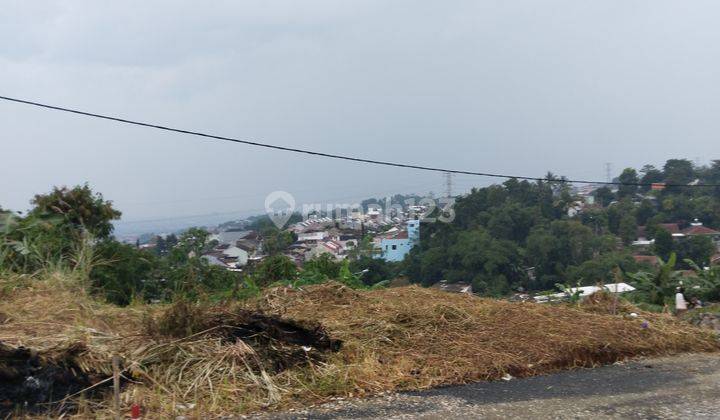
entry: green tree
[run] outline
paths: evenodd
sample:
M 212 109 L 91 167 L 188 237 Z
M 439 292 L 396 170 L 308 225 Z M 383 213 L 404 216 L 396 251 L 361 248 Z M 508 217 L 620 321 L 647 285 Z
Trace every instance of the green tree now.
M 711 184 L 720 185 L 720 160 L 712 160 L 710 167 L 708 167 L 703 176 L 703 182 L 707 184 Z M 718 187 L 713 187 L 712 192 L 715 198 L 720 198 L 720 186 L 716 186 Z
M 586 261 L 576 266 L 570 266 L 566 272 L 567 281 L 573 284 L 578 283 L 582 285 L 594 285 L 598 283 L 612 283 L 614 280 L 614 270 L 617 266 L 623 272 L 633 272 L 637 270 L 637 264 L 630 254 L 625 252 L 611 252 Z
M 30 211 L 31 216 L 54 215 L 59 216 L 67 223 L 77 229 L 85 229 L 95 237 L 100 239 L 109 237 L 113 230 L 112 221 L 120 218 L 121 213 L 113 208 L 112 202 L 104 199 L 102 194 L 93 192 L 87 184 L 80 186 L 76 186 L 71 189 L 64 187 L 54 187 L 50 193 L 36 195 L 31 202 L 35 207 Z
M 365 285 L 370 286 L 387 280 L 391 280 L 398 276 L 402 267 L 402 263 L 389 262 L 379 258 L 374 258 L 365 256 L 355 261 L 350 261 L 350 270 L 354 273 L 360 273 L 359 277 Z
M 595 234 L 598 235 L 605 233 L 608 229 L 608 220 L 607 215 L 605 211 L 601 209 L 590 208 L 580 213 L 580 219 L 582 223 L 592 229 Z
M 641 175 L 640 182 L 644 184 L 641 188 L 642 192 L 646 192 L 650 190 L 650 184 L 655 183 L 659 183 L 664 180 L 664 176 L 663 172 L 656 168 L 652 165 L 645 165 L 640 171 Z
M 202 228 L 192 227 L 182 233 L 178 240 L 177 249 L 183 254 L 189 257 L 199 257 L 204 253 L 209 250 L 210 245 L 209 240 L 210 235 L 208 231 Z
M 174 248 L 178 243 L 178 239 L 176 235 L 174 234 L 169 234 L 165 239 L 166 247 L 168 251 Z
M 654 253 L 658 256 L 666 260 L 669 259 L 670 255 L 674 252 L 675 247 L 673 238 L 671 233 L 667 230 L 663 228 L 658 228 L 654 234 L 655 238 L 654 247 Z
M 303 272 L 317 274 L 327 279 L 337 279 L 340 271 L 341 265 L 331 254 L 324 253 L 306 262 L 303 267 Z
M 190 257 L 183 260 L 172 257 L 178 250 L 174 250 L 170 255 L 162 260 L 162 264 L 158 268 L 158 275 L 162 277 L 166 285 L 164 289 L 168 296 L 177 295 L 197 300 L 199 296 L 208 294 L 219 295 L 227 294 L 234 289 L 240 280 L 238 274 L 230 271 L 222 267 L 210 265 L 206 259 L 198 257 Z
M 474 289 L 481 293 L 499 296 L 508 293 L 512 283 L 520 283 L 526 280 L 524 271 L 520 269 L 522 264 L 518 248 L 512 241 L 494 239 L 488 232 L 482 229 L 460 232 L 455 243 L 450 246 L 447 251 L 447 268 L 442 272 L 448 282 L 472 282 Z
M 679 242 L 677 248 L 677 253 L 682 260 L 689 259 L 702 266 L 710 266 L 710 259 L 716 251 L 716 247 L 710 237 L 704 236 L 692 236 Z
M 617 194 L 619 198 L 626 197 L 631 197 L 635 195 L 638 189 L 637 185 L 639 181 L 638 175 L 635 169 L 631 168 L 625 168 L 617 180 L 622 184 L 618 188 Z
M 666 184 L 682 185 L 686 185 L 695 179 L 695 173 L 693 167 L 692 162 L 686 159 L 668 159 L 663 168 Z M 678 187 L 668 187 L 668 191 L 683 191 Z
M 94 266 L 89 274 L 94 290 L 104 296 L 107 301 L 120 305 L 127 305 L 136 297 L 144 299 L 156 299 L 161 297 L 163 286 L 159 279 L 153 276 L 158 263 L 155 255 L 138 249 L 132 246 L 112 240 L 103 240 L 96 245 L 96 251 L 101 260 Z
M 155 241 L 156 242 L 155 251 L 157 255 L 163 255 L 167 254 L 168 250 L 167 244 L 165 240 L 160 236 L 156 236 Z
M 699 293 L 702 299 L 715 302 L 720 300 L 720 266 L 713 266 L 708 268 L 699 266 L 691 260 L 684 261 L 693 269 L 698 280 L 696 285 L 700 288 Z
M 628 245 L 634 241 L 637 237 L 637 226 L 635 217 L 632 214 L 626 213 L 621 219 L 618 233 L 624 245 Z
M 614 199 L 615 195 L 610 188 L 606 187 L 602 187 L 595 190 L 593 194 L 597 203 L 606 208 Z
M 255 269 L 253 275 L 257 284 L 261 286 L 267 286 L 279 281 L 292 281 L 297 277 L 298 271 L 295 265 L 289 257 L 282 255 L 274 255 L 266 258 L 259 263 Z
M 66 223 L 62 217 L 46 214 L 33 214 L 22 217 L 9 212 L 0 213 L 0 270 L 5 270 L 26 273 L 33 272 L 43 268 L 55 266 L 64 266 L 67 262 L 77 244 L 81 243 L 81 239 L 73 227 Z
M 298 239 L 293 232 L 280 230 L 274 227 L 271 228 L 268 228 L 263 231 L 263 250 L 269 255 L 276 255 L 281 253 L 284 251 Z
M 651 201 L 647 199 L 643 199 L 636 211 L 636 220 L 638 225 L 646 225 L 649 219 L 656 214 L 656 210 L 654 205 Z

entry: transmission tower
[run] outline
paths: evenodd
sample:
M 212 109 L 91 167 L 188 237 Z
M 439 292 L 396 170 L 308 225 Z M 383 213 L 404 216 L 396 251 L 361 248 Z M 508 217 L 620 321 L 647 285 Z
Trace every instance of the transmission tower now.
M 452 178 L 453 174 L 449 172 L 444 172 L 443 175 L 445 179 L 445 189 L 446 189 L 445 193 L 448 198 L 452 197 Z
M 612 163 L 609 162 L 605 163 L 606 179 L 606 180 L 608 183 L 612 182 Z

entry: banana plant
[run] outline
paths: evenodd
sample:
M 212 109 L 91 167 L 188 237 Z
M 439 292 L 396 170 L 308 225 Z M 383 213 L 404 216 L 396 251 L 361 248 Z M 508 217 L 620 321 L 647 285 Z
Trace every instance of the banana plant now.
M 659 256 L 658 259 L 659 266 L 657 272 L 653 273 L 644 271 L 626 274 L 637 289 L 639 293 L 643 295 L 648 303 L 659 305 L 663 305 L 670 300 L 675 293 L 675 290 L 680 281 L 681 272 L 674 270 L 677 258 L 675 253 L 671 253 L 667 261 L 663 261 Z
M 699 266 L 693 261 L 689 259 L 684 259 L 685 263 L 688 264 L 695 273 L 697 277 L 695 281 L 696 285 L 699 286 L 701 292 L 712 299 L 717 299 L 720 295 L 720 266 L 715 266 L 707 268 L 703 268 Z
M 581 280 L 578 280 L 575 287 L 574 287 L 569 284 L 556 283 L 555 286 L 565 294 L 568 299 L 571 303 L 579 303 L 582 297 L 583 292 L 584 291 L 580 290 Z

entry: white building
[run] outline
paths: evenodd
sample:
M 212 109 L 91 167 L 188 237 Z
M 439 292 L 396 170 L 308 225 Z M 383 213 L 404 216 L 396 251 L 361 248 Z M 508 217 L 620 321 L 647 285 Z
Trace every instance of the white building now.
M 298 242 L 316 242 L 321 241 L 328 236 L 328 231 L 319 231 L 317 232 L 310 232 L 302 233 L 298 234 Z
M 230 258 L 237 258 L 236 266 L 243 266 L 247 265 L 248 260 L 249 256 L 248 252 L 236 246 L 231 246 L 221 252 L 225 255 Z

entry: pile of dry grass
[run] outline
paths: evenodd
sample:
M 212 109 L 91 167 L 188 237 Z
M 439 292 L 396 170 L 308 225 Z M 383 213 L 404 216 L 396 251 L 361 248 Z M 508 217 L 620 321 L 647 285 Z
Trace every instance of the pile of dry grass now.
M 447 293 L 415 286 L 358 293 L 337 284 L 327 284 L 301 291 L 277 289 L 267 294 L 254 305 L 259 309 L 293 318 L 316 320 L 324 325 L 333 336 L 344 341 L 345 346 L 336 363 L 344 371 L 339 374 L 348 379 L 347 392 L 363 394 L 392 389 L 413 389 L 499 378 L 508 373 L 516 377 L 535 375 L 560 369 L 601 364 L 632 356 L 666 354 L 691 351 L 713 351 L 718 349 L 718 343 L 713 337 L 667 315 L 643 313 L 641 318 L 631 319 L 609 315 L 589 303 L 590 310 L 563 305 L 544 305 L 526 302 L 518 303 Z M 647 329 L 641 324 L 648 320 Z
M 62 354 L 68 346 L 82 344 L 87 348 L 78 361 L 83 369 L 108 374 L 112 372 L 107 355 L 116 352 L 121 352 L 130 338 L 137 336 L 141 329 L 144 317 L 151 316 L 148 307 L 130 307 L 122 308 L 101 303 L 91 298 L 79 282 L 64 274 L 54 274 L 40 280 L 34 279 L 0 279 L 0 283 L 18 283 L 20 287 L 6 288 L 3 297 L 0 301 L 0 313 L 4 314 L 4 320 L 0 325 L 0 341 L 8 345 L 29 347 L 52 358 L 54 352 Z
M 581 300 L 580 305 L 584 311 L 601 314 L 620 315 L 626 315 L 632 313 L 637 313 L 641 310 L 618 295 L 604 290 L 603 290 L 594 293 Z
M 180 414 L 203 416 L 253 411 L 263 407 L 281 408 L 323 401 L 332 396 L 362 396 L 390 390 L 413 389 L 499 378 L 507 373 L 517 377 L 539 374 L 566 368 L 597 365 L 632 356 L 719 350 L 715 336 L 666 315 L 641 313 L 640 319 L 629 319 L 592 308 L 509 302 L 448 293 L 414 286 L 372 291 L 356 291 L 334 282 L 300 289 L 272 288 L 257 300 L 213 307 L 184 303 L 185 307 L 156 305 L 119 308 L 95 302 L 73 286 L 49 279 L 12 290 L 0 303 L 0 312 L 8 317 L 0 326 L 0 340 L 7 344 L 24 345 L 46 351 L 81 342 L 87 350 L 76 356 L 82 369 L 100 375 L 110 375 L 110 357 L 114 352 L 124 357 L 128 381 L 123 392 L 124 404 L 139 403 L 157 418 Z M 227 334 L 241 325 L 246 331 L 252 318 L 307 327 L 330 340 L 342 340 L 342 346 L 279 368 L 272 359 L 279 354 L 316 351 L 304 342 L 293 343 L 263 329 L 262 340 L 251 334 Z M 108 402 L 85 401 L 79 405 L 95 415 L 108 414 Z

